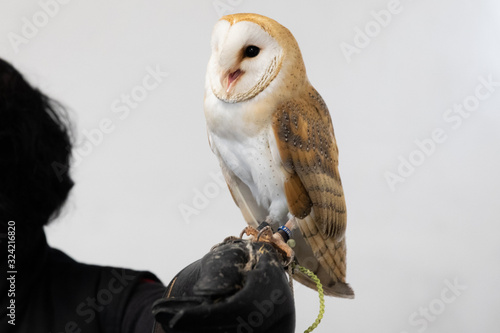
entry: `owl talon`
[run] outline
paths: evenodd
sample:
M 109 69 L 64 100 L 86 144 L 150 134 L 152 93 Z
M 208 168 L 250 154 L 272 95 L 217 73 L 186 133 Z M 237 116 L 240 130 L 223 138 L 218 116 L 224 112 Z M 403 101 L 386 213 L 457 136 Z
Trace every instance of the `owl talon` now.
M 257 237 L 259 232 L 254 228 L 249 226 L 245 227 L 240 234 L 239 238 L 242 239 L 245 234 L 251 237 Z
M 229 236 L 230 237 L 226 237 L 223 241 L 222 243 L 232 242 L 237 240 L 241 239 L 241 237 Z
M 272 237 L 273 233 L 271 228 L 270 226 L 266 226 L 263 228 L 258 232 L 256 241 L 259 242 L 261 237 L 262 237 L 265 239 L 262 241 L 267 242 L 271 242 Z
M 284 262 L 284 266 L 287 267 L 294 259 L 294 253 L 290 246 L 286 243 L 284 241 L 281 235 L 273 232 L 270 226 L 266 226 L 260 230 L 258 230 L 252 227 L 248 226 L 241 232 L 240 237 L 241 239 L 245 234 L 253 238 L 252 241 L 259 242 L 265 242 L 270 244 L 280 253 L 283 258 Z
M 284 261 L 284 266 L 287 267 L 294 259 L 294 252 L 290 246 L 286 243 L 284 241 L 281 235 L 277 233 L 273 234 L 272 235 L 272 240 L 269 242 L 282 254 Z
M 233 236 L 228 236 L 230 237 L 226 237 L 221 243 L 216 244 L 211 247 L 210 252 L 211 252 L 218 247 L 227 243 L 233 242 L 241 239 L 241 236 L 240 238 Z

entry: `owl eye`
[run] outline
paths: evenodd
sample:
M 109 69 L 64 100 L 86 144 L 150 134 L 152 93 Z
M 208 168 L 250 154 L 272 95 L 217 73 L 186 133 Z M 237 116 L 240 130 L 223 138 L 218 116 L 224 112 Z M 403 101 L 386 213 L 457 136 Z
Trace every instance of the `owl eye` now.
M 252 45 L 251 45 L 246 48 L 244 53 L 246 57 L 248 57 L 252 58 L 258 55 L 260 51 L 260 48 L 256 46 Z

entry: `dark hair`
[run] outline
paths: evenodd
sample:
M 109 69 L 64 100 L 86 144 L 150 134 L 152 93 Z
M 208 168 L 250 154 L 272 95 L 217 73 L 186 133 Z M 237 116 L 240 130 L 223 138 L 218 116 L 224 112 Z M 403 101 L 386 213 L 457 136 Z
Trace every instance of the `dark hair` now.
M 0 219 L 4 221 L 13 220 L 31 227 L 42 226 L 57 216 L 67 197 L 70 190 L 74 184 L 68 172 L 71 154 L 71 146 L 70 125 L 67 114 L 60 104 L 50 99 L 40 91 L 30 85 L 16 69 L 0 58 Z

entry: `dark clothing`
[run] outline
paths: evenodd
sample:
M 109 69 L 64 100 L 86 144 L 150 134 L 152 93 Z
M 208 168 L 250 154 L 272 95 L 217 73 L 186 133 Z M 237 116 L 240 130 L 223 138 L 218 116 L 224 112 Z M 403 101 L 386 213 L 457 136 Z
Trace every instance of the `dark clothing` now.
M 282 258 L 271 244 L 234 238 L 229 238 L 213 247 L 203 258 L 187 266 L 176 275 L 169 285 L 166 297 L 158 300 L 153 306 L 153 312 L 157 321 L 162 325 L 166 332 L 179 333 L 193 332 L 202 333 L 290 333 L 295 331 L 295 307 L 291 288 L 282 264 Z
M 35 230 L 21 230 L 16 228 L 15 268 L 7 266 L 7 261 L 2 260 L 0 270 L 4 272 L 16 269 L 14 285 L 7 279 L 0 280 L 0 333 L 164 333 L 158 321 L 167 332 L 220 332 L 289 333 L 295 330 L 295 310 L 293 296 L 279 255 L 271 244 L 231 238 L 215 246 L 201 259 L 189 265 L 175 277 L 167 288 L 151 273 L 113 267 L 107 267 L 78 263 L 62 252 L 49 247 L 42 228 Z M 8 254 L 5 240 L 0 232 L 1 251 Z M 15 318 L 8 307 L 11 300 L 15 300 Z M 14 290 L 15 296 L 3 296 L 10 294 L 10 290 Z
M 151 313 L 151 305 L 164 294 L 165 288 L 153 274 L 127 269 L 83 264 L 75 261 L 61 251 L 49 247 L 42 229 L 41 230 L 30 239 L 24 239 L 19 235 L 19 242 L 28 241 L 27 247 L 31 250 L 26 252 L 19 247 L 16 264 L 17 268 L 15 290 L 15 326 L 8 323 L 13 319 L 5 312 L 9 301 L 6 297 L 9 287 L 3 278 L 0 284 L 2 303 L 0 323 L 0 332 L 63 333 L 151 333 L 153 329 L 154 319 Z

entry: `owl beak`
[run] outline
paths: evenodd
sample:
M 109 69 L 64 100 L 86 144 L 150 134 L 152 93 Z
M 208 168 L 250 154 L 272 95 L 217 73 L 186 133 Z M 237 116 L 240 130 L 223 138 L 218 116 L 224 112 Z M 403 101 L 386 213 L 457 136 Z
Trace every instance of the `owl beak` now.
M 242 75 L 242 71 L 239 69 L 236 70 L 236 71 L 228 73 L 226 78 L 223 80 L 227 82 L 226 88 L 226 92 L 229 92 L 234 85 L 238 78 Z

